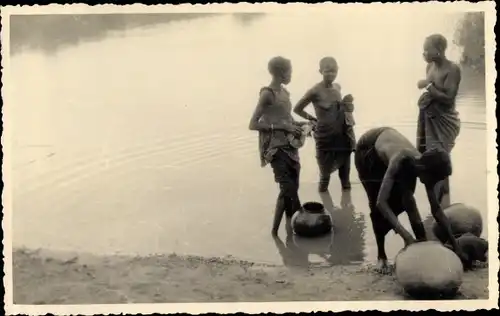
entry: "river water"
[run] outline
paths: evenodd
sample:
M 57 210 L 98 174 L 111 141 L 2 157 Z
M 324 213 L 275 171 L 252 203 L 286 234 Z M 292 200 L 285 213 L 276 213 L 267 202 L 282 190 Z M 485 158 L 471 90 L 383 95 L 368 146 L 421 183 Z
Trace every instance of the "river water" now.
M 430 16 L 408 11 L 397 14 L 391 11 L 368 14 L 268 15 L 244 23 L 231 15 L 181 21 L 115 32 L 98 41 L 80 43 L 47 53 L 30 49 L 14 55 L 10 61 L 13 94 L 8 105 L 12 139 L 10 149 L 13 198 L 13 245 L 101 253 L 123 253 L 134 254 L 169 253 L 229 256 L 271 263 L 322 263 L 346 264 L 377 259 L 365 193 L 357 181 L 356 169 L 352 170 L 353 189 L 351 195 L 341 197 L 338 176 L 333 177 L 329 195 L 320 197 L 316 191 L 317 170 L 312 139 L 302 150 L 301 200 L 322 200 L 334 216 L 336 230 L 330 252 L 326 240 L 286 242 L 284 231 L 279 232 L 284 244 L 276 244 L 269 235 L 277 189 L 270 168 L 260 168 L 257 147 L 257 135 L 246 128 L 256 103 L 260 87 L 270 82 L 266 62 L 274 55 L 284 55 L 293 61 L 294 73 L 289 88 L 293 103 L 319 79 L 318 60 L 325 55 L 334 55 L 340 64 L 339 80 L 344 92 L 355 96 L 356 135 L 360 136 L 369 127 L 391 124 L 414 141 L 418 95 L 415 83 L 424 76 L 425 65 L 421 56 L 424 36 L 438 31 L 451 39 L 457 16 L 446 15 Z M 486 224 L 486 108 L 484 80 L 465 72 L 457 107 L 464 125 L 453 153 L 452 201 L 472 204 L 481 210 Z M 403 244 L 392 232 L 387 239 L 388 256 L 394 256 Z M 424 217 L 430 213 L 420 184 L 416 195 Z M 450 58 L 457 59 L 458 49 L 449 47 Z M 352 201 L 352 207 L 341 207 L 341 199 Z M 401 214 L 402 223 L 409 228 L 406 216 Z

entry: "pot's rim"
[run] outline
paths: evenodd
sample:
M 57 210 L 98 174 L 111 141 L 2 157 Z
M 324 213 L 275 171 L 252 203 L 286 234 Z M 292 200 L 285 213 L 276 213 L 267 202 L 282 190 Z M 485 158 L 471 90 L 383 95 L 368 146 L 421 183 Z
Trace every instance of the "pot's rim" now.
M 303 204 L 302 208 L 306 211 L 310 213 L 323 213 L 325 209 L 324 208 L 323 204 L 318 202 L 312 201 L 311 201 Z

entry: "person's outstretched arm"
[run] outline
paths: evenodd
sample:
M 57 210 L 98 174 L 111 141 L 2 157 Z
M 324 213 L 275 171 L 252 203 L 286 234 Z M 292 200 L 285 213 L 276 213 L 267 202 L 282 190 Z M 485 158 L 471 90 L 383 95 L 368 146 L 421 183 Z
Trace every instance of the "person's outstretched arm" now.
M 434 185 L 426 183 L 425 185 L 427 194 L 431 209 L 431 212 L 437 223 L 446 235 L 450 244 L 453 249 L 457 254 L 464 262 L 468 260 L 467 256 L 463 253 L 463 250 L 459 246 L 455 237 L 452 232 L 450 223 L 448 219 L 444 213 L 438 200 L 434 189 Z

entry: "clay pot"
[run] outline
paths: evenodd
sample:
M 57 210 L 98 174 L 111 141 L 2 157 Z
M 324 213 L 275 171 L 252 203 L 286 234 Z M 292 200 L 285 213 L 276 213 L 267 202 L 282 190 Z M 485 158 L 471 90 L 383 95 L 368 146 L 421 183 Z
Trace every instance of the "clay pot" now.
M 450 223 L 451 229 L 454 236 L 459 237 L 467 233 L 480 237 L 483 229 L 483 223 L 480 211 L 473 207 L 460 203 L 455 203 L 443 210 Z M 441 228 L 436 221 L 433 221 L 432 228 L 433 234 L 444 244 L 447 240 L 445 232 Z
M 325 209 L 321 203 L 315 202 L 308 202 L 303 205 L 301 209 L 293 215 L 291 222 L 294 233 L 303 237 L 316 237 L 324 235 L 332 231 L 332 219 L 330 213 Z
M 413 244 L 402 251 L 396 256 L 395 263 L 395 272 L 397 280 L 407 294 L 416 299 L 441 299 L 454 297 L 457 293 L 461 285 L 464 271 L 462 263 L 458 256 L 451 250 L 445 247 L 441 243 L 434 241 L 427 241 Z

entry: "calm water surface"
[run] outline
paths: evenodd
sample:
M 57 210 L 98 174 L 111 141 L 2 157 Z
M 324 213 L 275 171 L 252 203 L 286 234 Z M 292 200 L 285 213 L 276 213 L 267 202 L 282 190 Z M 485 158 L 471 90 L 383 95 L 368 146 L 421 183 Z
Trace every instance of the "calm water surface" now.
M 257 135 L 247 130 L 248 121 L 256 103 L 260 87 L 269 83 L 267 60 L 279 53 L 293 60 L 294 72 L 290 89 L 293 103 L 311 86 L 320 79 L 317 63 L 325 55 L 335 55 L 340 65 L 339 81 L 345 93 L 353 93 L 356 103 L 357 135 L 376 125 L 393 125 L 414 141 L 418 93 L 416 83 L 424 74 L 425 66 L 421 56 L 423 37 L 438 31 L 451 38 L 456 16 L 428 17 L 411 11 L 397 15 L 377 12 L 377 19 L 368 18 L 363 15 L 267 16 L 244 24 L 230 16 L 175 22 L 165 25 L 119 32 L 100 41 L 82 43 L 48 54 L 33 50 L 14 55 L 11 59 L 13 97 L 10 104 L 14 246 L 42 247 L 103 253 L 180 253 L 206 255 L 232 255 L 240 258 L 272 263 L 309 262 L 351 263 L 376 260 L 376 249 L 364 191 L 355 183 L 350 196 L 341 197 L 338 177 L 333 177 L 329 195 L 320 197 L 316 191 L 317 170 L 312 139 L 301 151 L 302 162 L 301 199 L 322 201 L 334 214 L 336 229 L 331 250 L 327 252 L 329 237 L 315 242 L 286 240 L 284 230 L 280 233 L 284 243 L 275 243 L 270 237 L 270 223 L 278 190 L 270 168 L 260 168 L 257 150 Z M 478 78 L 465 74 L 458 105 L 463 125 L 453 156 L 452 200 L 473 205 L 482 210 L 486 222 L 486 137 L 484 85 Z M 403 243 L 392 232 L 387 241 L 389 257 L 395 255 Z M 430 213 L 420 186 L 417 195 L 424 216 Z M 352 201 L 353 207 L 341 207 L 342 200 Z M 449 56 L 456 59 L 458 52 L 451 46 Z M 406 216 L 402 215 L 403 224 L 409 227 Z M 353 167 L 352 178 L 356 183 L 357 175 Z

